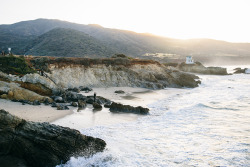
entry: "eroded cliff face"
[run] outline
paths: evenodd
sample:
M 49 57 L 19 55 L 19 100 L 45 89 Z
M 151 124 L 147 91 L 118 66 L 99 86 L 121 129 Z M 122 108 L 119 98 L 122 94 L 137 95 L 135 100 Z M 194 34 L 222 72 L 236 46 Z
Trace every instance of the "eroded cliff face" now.
M 188 74 L 182 72 L 170 70 L 164 66 L 157 62 L 148 60 L 140 60 L 118 59 L 79 59 L 78 57 L 79 61 L 67 59 L 62 59 L 58 61 L 53 60 L 49 62 L 49 69 L 51 73 L 47 75 L 60 87 L 66 88 L 82 86 L 95 87 L 118 87 L 123 86 L 136 87 L 140 87 L 154 89 L 159 89 L 167 87 L 197 87 L 199 82 L 199 81 L 194 80 L 199 78 L 194 75 Z

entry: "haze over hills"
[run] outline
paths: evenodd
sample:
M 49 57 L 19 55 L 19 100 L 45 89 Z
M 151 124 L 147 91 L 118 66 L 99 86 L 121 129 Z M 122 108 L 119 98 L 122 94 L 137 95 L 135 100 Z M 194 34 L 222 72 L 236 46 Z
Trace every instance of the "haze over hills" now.
M 201 39 L 181 40 L 162 37 L 150 34 L 137 33 L 129 31 L 105 28 L 98 25 L 87 25 L 77 24 L 59 20 L 41 19 L 36 19 L 38 20 L 25 21 L 9 25 L 0 25 L 0 49 L 7 51 L 7 47 L 11 47 L 14 54 L 30 54 L 38 56 L 55 56 L 88 57 L 110 57 L 114 54 L 118 53 L 122 53 L 128 56 L 144 58 L 146 53 L 146 58 L 154 59 L 164 61 L 178 61 L 188 55 L 192 55 L 197 60 L 207 63 L 214 61 L 229 61 L 234 64 L 237 63 L 241 64 L 250 60 L 250 43 L 232 43 L 209 39 Z

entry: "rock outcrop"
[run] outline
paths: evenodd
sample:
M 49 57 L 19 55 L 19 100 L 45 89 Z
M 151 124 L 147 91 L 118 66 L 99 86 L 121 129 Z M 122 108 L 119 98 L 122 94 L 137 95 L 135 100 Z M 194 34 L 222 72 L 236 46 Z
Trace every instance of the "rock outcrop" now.
M 110 106 L 110 112 L 114 112 L 115 113 L 119 112 L 128 113 L 133 113 L 138 114 L 145 115 L 149 113 L 149 109 L 148 108 L 144 108 L 140 106 L 136 107 L 134 107 L 129 105 L 125 105 L 118 103 L 113 102 Z
M 197 62 L 194 64 L 188 64 L 182 63 L 177 66 L 178 69 L 182 71 L 187 72 L 202 74 L 213 75 L 228 75 L 227 70 L 226 68 L 216 67 L 206 67 L 201 64 L 202 63 Z
M 68 128 L 63 127 L 54 125 L 47 123 L 41 123 L 29 122 L 12 115 L 7 112 L 3 110 L 0 110 L 0 159 L 3 157 L 14 157 L 19 160 L 17 161 L 32 167 L 53 167 L 69 160 L 71 156 L 83 156 L 87 157 L 97 152 L 103 151 L 106 145 L 104 141 L 98 138 L 94 138 L 89 136 L 82 135 L 79 131 Z
M 42 96 L 34 92 L 27 89 L 21 88 L 19 84 L 17 83 L 10 83 L 2 81 L 0 81 L 0 93 L 1 91 L 0 97 L 5 99 L 16 100 L 27 100 L 32 102 L 36 100 L 43 102 L 47 99 L 49 99 L 50 103 L 53 100 L 46 96 Z
M 238 74 L 242 73 L 246 74 L 250 74 L 250 69 L 248 68 L 235 68 L 234 71 L 235 71 L 234 74 Z
M 181 72 L 174 70 L 170 70 L 163 65 L 157 62 L 149 60 L 129 59 L 124 58 L 108 59 L 98 59 L 76 58 L 61 58 L 53 59 L 51 58 L 47 63 L 49 69 L 51 73 L 47 75 L 59 86 L 66 88 L 72 88 L 81 86 L 84 87 L 120 87 L 124 86 L 135 87 L 140 87 L 154 89 L 161 89 L 167 87 L 198 87 L 199 82 L 194 79 L 198 78 L 194 75 Z M 181 77 L 189 78 L 188 82 Z

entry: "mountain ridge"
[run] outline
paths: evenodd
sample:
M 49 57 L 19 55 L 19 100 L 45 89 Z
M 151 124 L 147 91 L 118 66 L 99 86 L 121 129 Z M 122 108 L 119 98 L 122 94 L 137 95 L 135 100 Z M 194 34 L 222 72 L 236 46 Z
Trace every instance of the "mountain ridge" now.
M 113 52 L 103 53 L 103 57 L 109 57 L 114 53 L 122 53 L 131 57 L 135 57 L 159 60 L 162 61 L 173 61 L 186 58 L 184 56 L 190 55 L 194 56 L 197 60 L 202 60 L 208 62 L 218 60 L 231 60 L 235 61 L 242 60 L 243 62 L 250 59 L 250 43 L 235 43 L 211 39 L 192 39 L 186 40 L 174 39 L 146 33 L 137 33 L 132 31 L 115 29 L 105 28 L 99 25 L 93 24 L 87 25 L 74 23 L 53 19 L 38 19 L 36 20 L 24 21 L 8 25 L 0 25 L 0 49 L 5 50 L 9 47 L 11 47 L 14 54 L 22 54 L 29 53 L 30 47 L 34 41 L 42 35 L 56 28 L 60 28 L 71 29 L 82 32 L 89 35 L 100 42 L 111 51 Z M 163 56 L 158 57 L 153 54 L 164 53 Z M 78 56 L 82 57 L 87 56 L 84 54 Z M 96 52 L 97 58 L 100 52 Z M 53 57 L 58 55 L 49 55 Z M 144 55 L 148 52 L 147 56 Z

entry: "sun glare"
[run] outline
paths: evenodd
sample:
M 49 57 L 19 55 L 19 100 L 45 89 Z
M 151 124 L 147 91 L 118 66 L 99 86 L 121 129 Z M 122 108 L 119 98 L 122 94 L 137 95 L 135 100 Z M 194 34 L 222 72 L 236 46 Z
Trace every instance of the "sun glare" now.
M 9 17 L 1 17 L 0 21 L 2 24 L 18 22 L 18 21 L 42 18 L 59 19 L 82 24 L 98 24 L 104 27 L 122 29 L 140 32 L 146 32 L 169 37 L 185 39 L 190 38 L 211 38 L 236 42 L 250 42 L 250 32 L 249 34 L 250 25 L 248 18 L 250 15 L 250 10 L 248 9 L 250 5 L 250 1 L 246 0 L 104 0 L 75 0 L 71 1 L 63 0 L 45 0 L 41 1 L 25 0 L 21 1 L 17 0 L 9 0 L 2 3 L 4 4 L 3 13 L 8 13 Z M 8 12 L 10 10 L 13 12 Z

